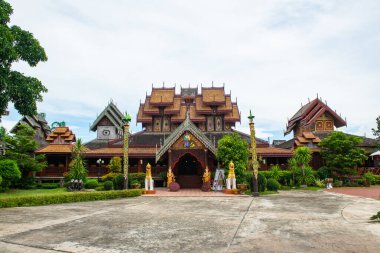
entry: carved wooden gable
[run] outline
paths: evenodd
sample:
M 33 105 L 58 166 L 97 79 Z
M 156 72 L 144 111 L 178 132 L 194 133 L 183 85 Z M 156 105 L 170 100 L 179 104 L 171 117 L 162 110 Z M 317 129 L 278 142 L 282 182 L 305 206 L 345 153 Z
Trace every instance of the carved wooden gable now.
M 186 132 L 173 144 L 172 149 L 203 149 L 204 147 L 204 145 L 193 135 L 189 132 Z

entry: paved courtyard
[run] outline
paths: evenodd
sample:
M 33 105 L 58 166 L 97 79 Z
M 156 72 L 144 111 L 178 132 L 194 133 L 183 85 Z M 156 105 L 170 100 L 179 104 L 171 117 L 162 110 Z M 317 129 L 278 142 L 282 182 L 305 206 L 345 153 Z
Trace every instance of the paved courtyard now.
M 376 186 L 366 187 L 340 187 L 327 190 L 327 191 L 332 192 L 338 193 L 351 195 L 355 196 L 359 196 L 377 199 L 380 199 L 380 186 L 378 185 L 374 185 Z
M 368 217 L 380 210 L 380 201 L 320 191 L 288 191 L 253 199 L 249 197 L 160 197 L 144 196 L 137 198 L 36 207 L 0 209 L 0 252 L 103 252 L 275 252 L 379 252 L 380 230 L 380 223 L 368 223 Z

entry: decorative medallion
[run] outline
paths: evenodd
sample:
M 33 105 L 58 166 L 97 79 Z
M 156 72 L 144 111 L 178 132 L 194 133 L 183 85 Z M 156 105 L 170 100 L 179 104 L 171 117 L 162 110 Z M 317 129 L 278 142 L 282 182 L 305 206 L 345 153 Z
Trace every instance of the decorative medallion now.
M 194 142 L 192 141 L 192 137 L 191 135 L 187 133 L 183 138 L 184 142 L 184 148 L 194 148 L 195 146 Z

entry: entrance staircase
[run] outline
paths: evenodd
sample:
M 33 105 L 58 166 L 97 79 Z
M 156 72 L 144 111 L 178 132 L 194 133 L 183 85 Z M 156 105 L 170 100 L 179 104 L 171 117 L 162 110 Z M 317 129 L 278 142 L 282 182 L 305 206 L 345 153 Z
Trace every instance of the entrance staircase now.
M 201 176 L 197 175 L 179 175 L 176 180 L 179 185 L 180 185 L 181 189 L 186 188 L 196 188 L 200 189 L 202 185 L 202 181 Z

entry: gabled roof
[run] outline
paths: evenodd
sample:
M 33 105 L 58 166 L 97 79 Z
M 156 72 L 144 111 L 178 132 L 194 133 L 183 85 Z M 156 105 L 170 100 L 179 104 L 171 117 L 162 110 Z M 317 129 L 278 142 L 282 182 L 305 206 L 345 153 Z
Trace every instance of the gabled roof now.
M 333 117 L 334 122 L 334 126 L 338 128 L 347 125 L 346 121 L 328 106 L 324 103 L 318 98 L 314 99 L 314 100 L 303 106 L 298 110 L 288 122 L 286 131 L 285 131 L 284 135 L 288 134 L 295 128 L 297 124 L 302 122 L 302 126 L 308 126 L 312 124 L 321 116 L 326 112 Z
M 50 132 L 50 128 L 45 118 L 45 114 L 44 113 L 40 113 L 34 116 L 23 116 L 18 122 L 10 131 L 11 133 L 15 133 L 15 132 L 17 128 L 20 124 L 26 124 L 33 128 L 33 129 L 40 128 L 44 133 L 46 137 L 51 131 Z
M 97 126 L 101 120 L 105 117 L 107 117 L 114 126 L 118 128 L 119 132 L 122 133 L 123 121 L 123 115 L 113 102 L 111 101 L 107 106 L 97 118 L 91 126 L 90 129 L 92 131 L 96 131 L 97 127 Z
M 182 135 L 185 131 L 189 131 L 190 132 L 208 149 L 215 155 L 216 155 L 216 149 L 209 139 L 192 123 L 190 119 L 189 112 L 188 112 L 185 120 L 179 127 L 175 129 L 170 136 L 166 139 L 165 140 L 163 145 L 157 153 L 156 156 L 156 161 L 158 161 L 169 149 Z

